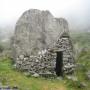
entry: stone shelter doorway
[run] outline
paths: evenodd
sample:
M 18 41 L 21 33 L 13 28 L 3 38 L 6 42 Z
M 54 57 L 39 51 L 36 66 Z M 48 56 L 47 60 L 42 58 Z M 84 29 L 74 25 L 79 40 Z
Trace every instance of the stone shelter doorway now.
M 62 71 L 63 65 L 63 52 L 61 51 L 57 52 L 55 53 L 57 53 L 56 62 L 56 69 L 55 67 L 56 75 L 59 76 L 63 76 L 63 69 Z

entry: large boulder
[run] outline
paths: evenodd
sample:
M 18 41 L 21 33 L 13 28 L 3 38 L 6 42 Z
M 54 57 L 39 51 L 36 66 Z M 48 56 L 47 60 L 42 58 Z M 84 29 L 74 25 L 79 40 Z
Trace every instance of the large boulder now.
M 66 20 L 62 18 L 56 18 L 48 11 L 41 11 L 36 9 L 33 9 L 29 10 L 23 13 L 23 14 L 19 19 L 16 24 L 16 25 L 13 41 L 12 46 L 13 44 L 13 55 L 15 60 L 19 55 L 37 55 L 37 53 L 41 50 L 46 49 L 51 47 L 55 44 L 59 37 L 61 33 L 66 32 L 68 33 L 68 24 Z

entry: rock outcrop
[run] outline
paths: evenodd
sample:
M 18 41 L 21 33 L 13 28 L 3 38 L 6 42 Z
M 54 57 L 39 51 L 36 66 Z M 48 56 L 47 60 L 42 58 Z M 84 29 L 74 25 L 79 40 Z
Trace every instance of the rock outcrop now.
M 16 67 L 19 69 L 27 71 L 31 73 L 32 74 L 38 73 L 39 75 L 50 74 L 48 75 L 52 74 L 54 75 L 56 74 L 55 70 L 56 66 L 56 62 L 57 52 L 63 52 L 63 57 L 62 55 L 63 63 L 63 68 L 62 68 L 66 73 L 73 72 L 74 70 L 74 63 L 73 52 L 73 48 L 72 43 L 69 36 L 68 24 L 66 20 L 62 18 L 56 18 L 48 11 L 42 11 L 34 9 L 32 9 L 23 13 L 23 14 L 17 22 L 16 25 L 14 37 L 12 45 L 13 46 L 12 50 L 13 58 L 14 59 L 16 63 Z
M 29 10 L 24 13 L 23 14 L 18 21 L 17 21 L 15 30 L 14 43 L 13 45 L 15 49 L 15 54 L 14 54 L 17 58 L 17 55 L 26 54 L 34 54 L 36 55 L 39 50 L 40 52 L 40 50 L 48 48 L 53 46 L 58 38 L 59 38 L 60 33 L 64 32 L 64 31 L 68 32 L 68 25 L 67 21 L 61 18 L 54 18 L 49 11 L 42 11 L 34 9 L 35 10 Z

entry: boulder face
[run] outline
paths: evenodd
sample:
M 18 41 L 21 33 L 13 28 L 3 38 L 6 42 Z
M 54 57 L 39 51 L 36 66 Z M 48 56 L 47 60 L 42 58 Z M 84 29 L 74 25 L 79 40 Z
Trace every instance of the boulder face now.
M 34 9 L 30 9 L 32 10 L 29 10 L 23 13 L 23 14 L 19 19 L 16 24 L 14 39 L 14 41 L 13 46 L 15 50 L 14 49 L 14 54 L 15 56 L 23 54 L 30 54 L 28 55 L 34 54 L 36 55 L 38 51 L 51 47 L 55 44 L 56 41 L 59 37 L 61 33 L 65 31 L 66 32 L 68 32 L 68 24 L 66 20 L 62 18 L 54 18 L 50 12 L 48 11 L 42 11 Z

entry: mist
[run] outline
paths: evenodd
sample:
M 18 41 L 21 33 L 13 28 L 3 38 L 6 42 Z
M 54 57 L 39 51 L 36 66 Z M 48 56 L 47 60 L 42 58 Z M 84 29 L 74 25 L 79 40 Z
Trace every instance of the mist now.
M 89 3 L 90 5 L 90 0 L 4 0 L 0 1 L 0 31 L 2 31 L 2 33 L 11 32 L 13 32 L 15 27 L 15 24 L 19 18 L 23 13 L 24 12 L 29 9 L 33 9 L 48 10 L 54 15 L 52 16 L 58 17 L 62 17 L 66 19 L 69 23 L 69 26 L 70 30 L 90 30 L 90 7 Z

